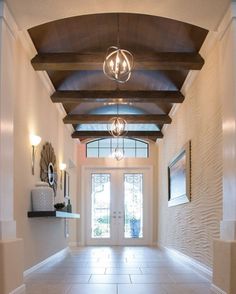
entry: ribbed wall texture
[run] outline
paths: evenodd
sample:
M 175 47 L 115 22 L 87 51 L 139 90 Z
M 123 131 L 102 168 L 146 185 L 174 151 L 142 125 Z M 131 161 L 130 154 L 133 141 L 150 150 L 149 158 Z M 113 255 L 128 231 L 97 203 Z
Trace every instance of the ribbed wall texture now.
M 159 187 L 159 198 L 158 209 L 159 213 L 158 236 L 158 242 L 164 246 L 175 249 L 189 256 L 212 268 L 213 239 L 219 238 L 220 230 L 220 222 L 222 215 L 222 121 L 219 85 L 218 50 L 217 45 L 207 59 L 204 67 L 196 80 L 188 91 L 185 102 L 180 107 L 174 116 L 172 124 L 166 130 L 163 141 L 159 144 L 159 175 L 158 179 Z M 168 164 L 189 139 L 192 143 L 192 177 L 191 181 L 192 195 L 191 203 L 168 208 L 168 189 L 167 170 Z

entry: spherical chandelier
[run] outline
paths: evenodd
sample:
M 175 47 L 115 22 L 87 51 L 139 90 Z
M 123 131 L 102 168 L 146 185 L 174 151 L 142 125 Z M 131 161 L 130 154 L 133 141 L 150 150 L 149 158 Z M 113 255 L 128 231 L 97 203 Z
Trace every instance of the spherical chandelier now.
M 122 50 L 120 46 L 119 25 L 119 14 L 117 14 L 117 44 L 118 45 L 109 47 L 103 64 L 103 71 L 106 76 L 110 79 L 115 81 L 119 83 L 124 83 L 128 81 L 130 79 L 133 66 L 133 57 L 132 53 L 127 50 L 123 49 Z
M 125 136 L 127 133 L 127 124 L 126 120 L 121 117 L 117 116 L 118 117 L 113 117 L 108 123 L 108 132 L 114 137 L 118 137 Z
M 118 161 L 122 160 L 124 157 L 124 153 L 122 149 L 121 149 L 117 146 L 112 154 L 112 157 Z
M 128 81 L 130 79 L 131 75 L 131 71 L 133 67 L 133 56 L 129 51 L 124 49 L 120 49 L 119 47 L 112 46 L 108 48 L 106 57 L 103 64 L 103 71 L 106 76 L 110 79 L 118 82 L 119 83 L 124 83 Z

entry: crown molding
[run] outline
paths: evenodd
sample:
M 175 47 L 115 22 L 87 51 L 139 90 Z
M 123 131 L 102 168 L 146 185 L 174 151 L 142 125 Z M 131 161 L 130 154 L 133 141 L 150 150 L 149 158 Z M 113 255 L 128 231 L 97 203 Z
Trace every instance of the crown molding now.
M 14 39 L 17 39 L 19 28 L 18 30 L 18 26 L 11 13 L 9 9 L 8 8 L 7 4 L 3 1 L 0 0 L 0 19 L 4 21 L 4 22 L 7 26 L 10 32 Z
M 224 36 L 231 24 L 236 18 L 236 3 L 232 1 L 228 8 L 225 14 L 219 24 L 217 28 L 217 29 L 219 36 L 219 40 L 221 40 Z

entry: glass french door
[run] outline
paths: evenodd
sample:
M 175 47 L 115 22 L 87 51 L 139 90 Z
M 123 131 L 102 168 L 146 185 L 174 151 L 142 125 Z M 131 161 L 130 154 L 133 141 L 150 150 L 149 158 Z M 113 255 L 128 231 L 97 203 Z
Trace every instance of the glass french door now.
M 132 171 L 134 170 L 107 170 L 92 170 L 88 172 L 89 182 L 89 188 L 87 192 L 87 218 L 86 233 L 87 231 L 86 241 L 87 245 L 150 245 L 151 230 L 151 215 L 150 178 L 148 175 L 148 171 L 144 170 Z

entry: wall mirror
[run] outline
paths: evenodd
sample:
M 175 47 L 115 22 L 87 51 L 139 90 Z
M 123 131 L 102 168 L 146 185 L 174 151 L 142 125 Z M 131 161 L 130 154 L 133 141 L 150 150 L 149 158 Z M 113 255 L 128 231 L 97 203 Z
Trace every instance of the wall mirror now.
M 168 206 L 173 206 L 190 202 L 191 198 L 191 142 L 189 141 L 180 151 L 177 155 L 168 166 L 168 188 L 169 192 L 168 199 Z
M 50 162 L 48 166 L 48 181 L 50 186 L 53 186 L 55 179 L 54 171 L 54 167 L 52 163 Z

